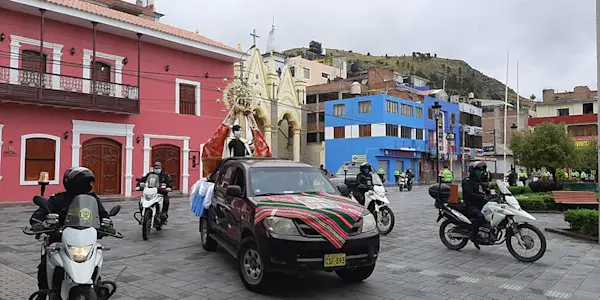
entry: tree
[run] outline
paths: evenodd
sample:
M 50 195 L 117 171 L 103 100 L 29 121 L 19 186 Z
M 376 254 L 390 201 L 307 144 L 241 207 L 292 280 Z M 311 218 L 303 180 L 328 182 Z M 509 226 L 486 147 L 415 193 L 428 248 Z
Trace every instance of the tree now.
M 531 99 L 529 100 L 533 100 L 532 101 L 536 99 L 536 97 L 533 93 L 529 98 Z
M 544 167 L 554 175 L 557 169 L 566 167 L 573 162 L 573 153 L 575 149 L 574 143 L 568 134 L 565 126 L 547 122 L 537 126 L 533 132 L 527 131 L 516 132 L 512 134 L 509 147 L 513 152 L 513 156 L 515 163 L 528 168 L 534 168 L 538 169 Z M 556 175 L 554 177 L 556 182 Z
M 597 169 L 598 163 L 598 145 L 596 140 L 591 140 L 585 147 L 576 148 L 573 154 L 573 162 L 571 167 L 582 169 L 586 169 L 593 170 Z

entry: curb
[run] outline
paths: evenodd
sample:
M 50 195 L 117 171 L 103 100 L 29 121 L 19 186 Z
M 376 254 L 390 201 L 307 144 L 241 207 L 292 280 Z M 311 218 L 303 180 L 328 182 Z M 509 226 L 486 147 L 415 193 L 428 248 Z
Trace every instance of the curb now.
M 592 237 L 583 235 L 569 231 L 564 229 L 556 228 L 545 228 L 545 231 L 573 238 L 593 242 L 598 242 L 600 238 L 596 237 Z
M 565 212 L 560 211 L 544 210 L 537 211 L 533 210 L 531 211 L 527 211 L 528 213 L 543 214 L 562 214 Z

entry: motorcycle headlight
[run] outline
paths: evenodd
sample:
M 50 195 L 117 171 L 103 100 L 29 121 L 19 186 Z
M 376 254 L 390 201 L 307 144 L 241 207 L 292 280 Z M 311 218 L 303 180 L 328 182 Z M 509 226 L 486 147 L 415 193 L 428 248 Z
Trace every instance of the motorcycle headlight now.
M 267 217 L 262 221 L 268 231 L 275 234 L 286 235 L 300 235 L 300 233 L 295 225 L 291 219 L 279 217 L 271 216 L 272 217 Z
M 87 261 L 90 257 L 92 253 L 92 246 L 94 245 L 89 245 L 87 246 L 68 246 L 68 252 L 72 260 L 78 263 L 84 262 Z
M 377 230 L 376 221 L 374 216 L 370 213 L 369 213 L 363 216 L 362 231 L 363 232 L 367 232 L 375 230 Z

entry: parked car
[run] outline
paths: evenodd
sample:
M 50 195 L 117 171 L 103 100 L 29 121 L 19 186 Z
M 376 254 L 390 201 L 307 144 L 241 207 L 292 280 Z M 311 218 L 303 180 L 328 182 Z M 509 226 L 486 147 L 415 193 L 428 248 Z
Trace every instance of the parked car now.
M 346 198 L 349 189 L 343 184 L 336 188 L 318 169 L 306 164 L 270 158 L 230 158 L 223 160 L 209 179 L 215 183 L 214 194 L 206 215 L 200 218 L 201 244 L 206 251 L 215 251 L 218 244 L 237 259 L 237 266 L 241 280 L 248 290 L 263 292 L 276 272 L 284 272 L 297 274 L 315 270 L 334 271 L 343 281 L 352 283 L 359 282 L 369 277 L 374 270 L 379 251 L 379 235 L 373 215 L 357 203 Z M 341 245 L 317 225 L 331 216 L 349 216 L 354 211 L 355 222 L 347 222 L 347 236 Z M 327 210 L 336 214 L 323 214 L 317 219 L 305 218 L 308 213 L 313 218 L 320 212 Z

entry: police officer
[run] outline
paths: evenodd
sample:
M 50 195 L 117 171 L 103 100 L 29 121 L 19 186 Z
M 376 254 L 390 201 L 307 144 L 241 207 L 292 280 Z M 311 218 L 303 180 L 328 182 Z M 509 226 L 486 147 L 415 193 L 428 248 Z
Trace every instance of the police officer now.
M 486 184 L 482 183 L 483 174 L 486 172 L 487 166 L 484 162 L 473 162 L 468 165 L 469 177 L 464 179 L 462 183 L 463 197 L 468 212 L 468 216 L 472 219 L 472 226 L 473 224 L 471 239 L 476 242 L 477 238 L 478 228 L 484 223 L 484 217 L 481 211 L 483 207 L 487 202 L 485 195 L 490 192 Z
M 395 183 L 398 184 L 399 178 L 400 178 L 400 174 L 401 174 L 399 169 L 396 169 L 394 172 Z
M 377 172 L 377 173 L 380 178 L 382 182 L 385 182 L 385 172 L 384 168 L 380 167 Z
M 45 229 L 42 225 L 34 220 L 44 221 L 49 213 L 55 213 L 59 215 L 59 224 L 64 225 L 68 210 L 72 200 L 78 195 L 87 194 L 96 198 L 98 207 L 99 218 L 109 218 L 109 214 L 102 205 L 100 200 L 96 194 L 92 192 L 95 176 L 92 171 L 84 167 L 74 167 L 66 170 L 63 176 L 63 185 L 66 191 L 52 195 L 48 200 L 48 204 L 49 212 L 44 208 L 38 208 L 33 214 L 30 219 L 33 231 L 40 231 Z M 46 271 L 46 256 L 41 256 L 41 261 L 38 267 L 38 286 L 40 290 L 48 290 Z M 49 243 L 60 242 L 61 238 L 60 233 L 55 233 L 50 236 Z M 37 299 L 45 299 L 46 295 L 38 295 Z M 113 227 L 107 230 L 114 232 Z
M 367 162 L 360 165 L 359 171 L 359 175 L 358 173 L 356 179 L 357 185 L 357 189 L 356 187 L 357 192 L 354 196 L 360 204 L 364 206 L 365 202 L 365 193 L 373 188 L 373 183 L 371 171 L 371 165 Z
M 519 179 L 523 184 L 525 187 L 527 178 L 527 173 L 522 169 L 520 169 L 519 175 Z
M 166 187 L 172 189 L 172 185 L 173 181 L 171 177 L 168 173 L 164 172 L 162 168 L 162 163 L 157 161 L 154 164 L 152 171 L 147 174 L 143 177 L 142 176 L 141 182 L 145 182 L 147 178 L 150 174 L 154 173 L 158 175 L 160 184 L 166 184 Z M 160 191 L 159 189 L 159 193 L 163 195 L 163 205 L 162 214 L 163 224 L 167 224 L 169 206 L 170 202 L 169 200 L 168 191 Z
M 449 168 L 447 164 L 445 164 L 441 176 L 442 174 L 442 182 L 445 183 L 452 183 L 453 181 L 453 175 Z

